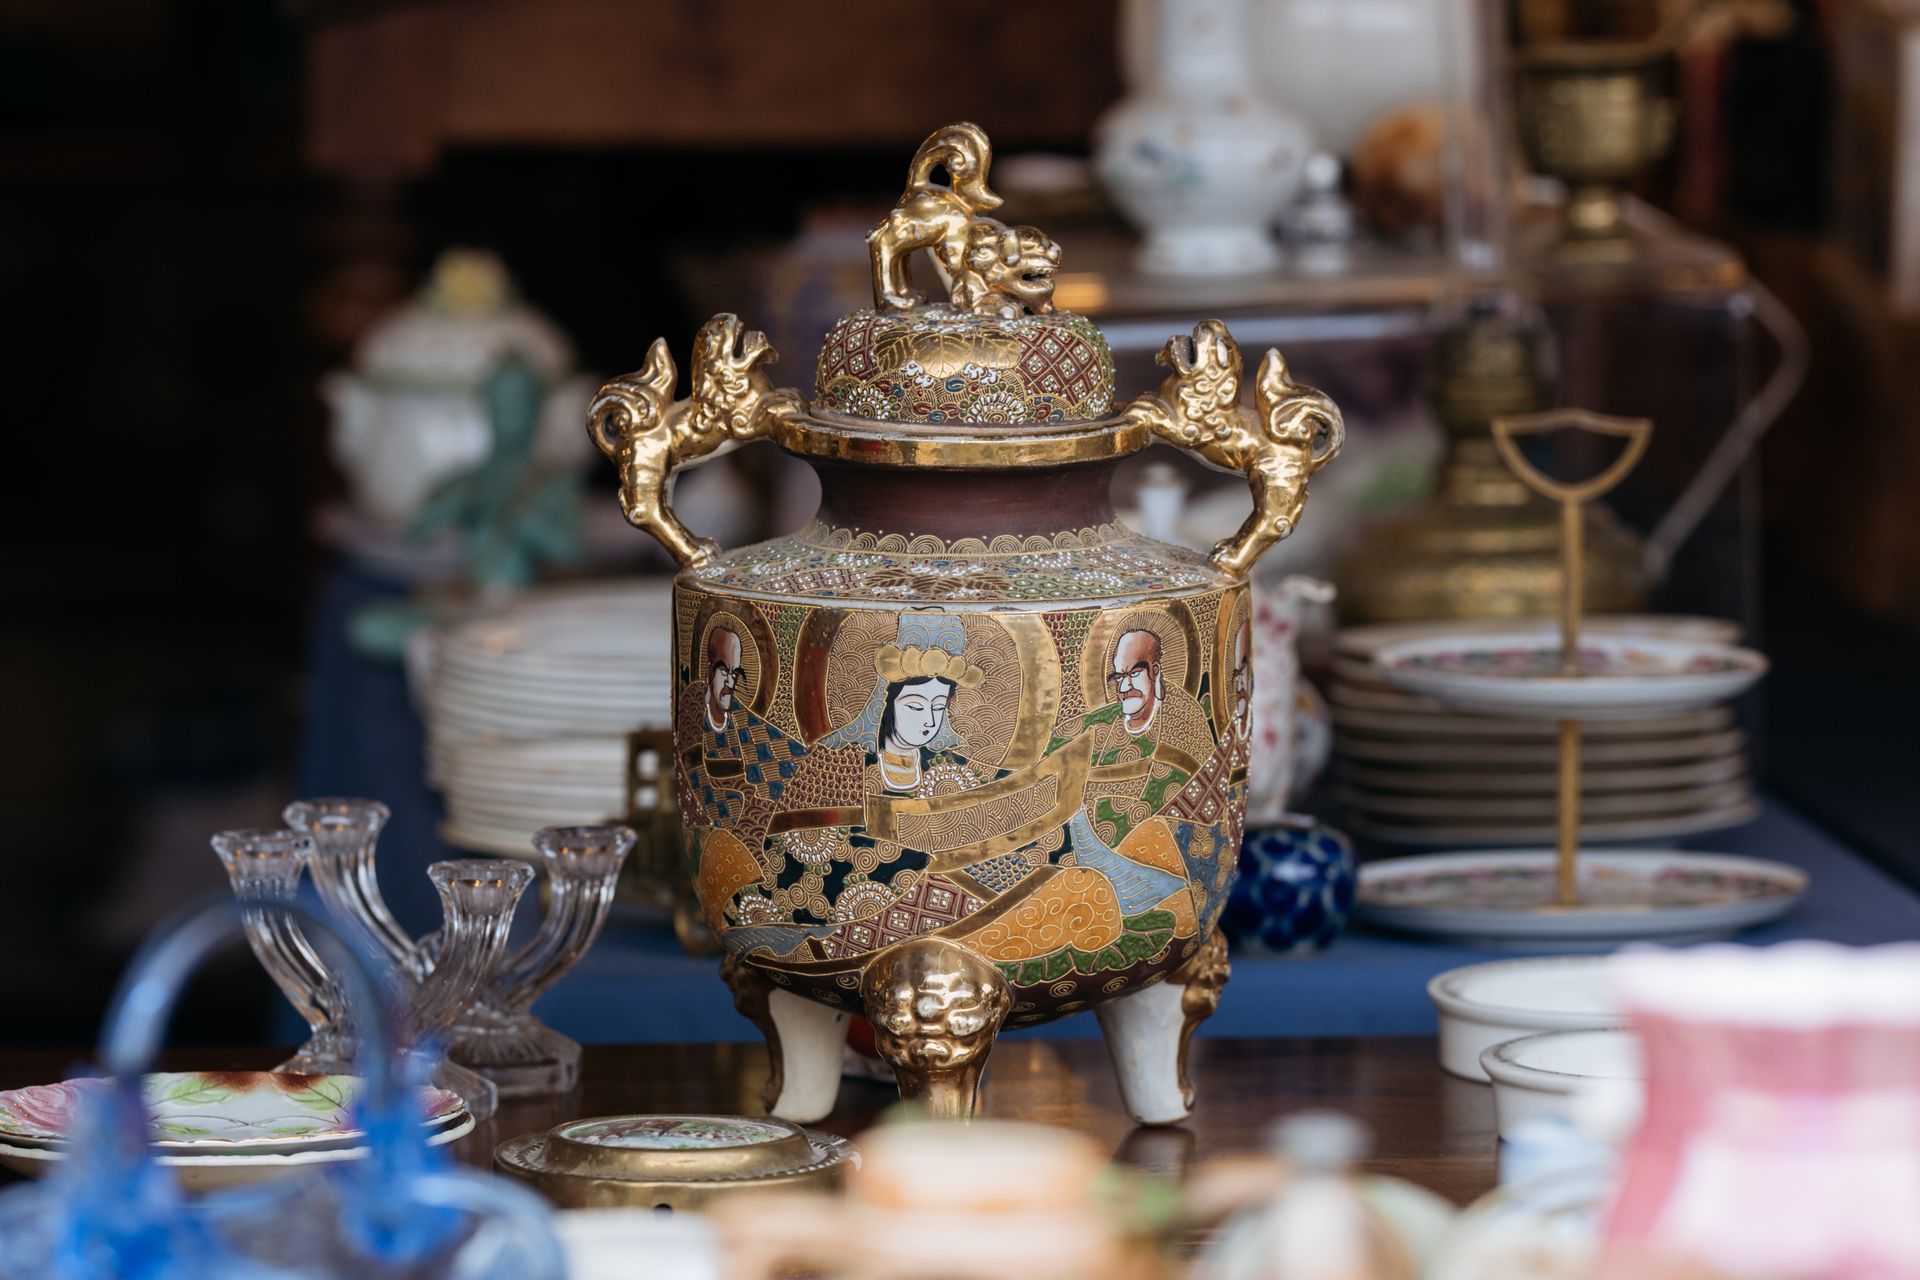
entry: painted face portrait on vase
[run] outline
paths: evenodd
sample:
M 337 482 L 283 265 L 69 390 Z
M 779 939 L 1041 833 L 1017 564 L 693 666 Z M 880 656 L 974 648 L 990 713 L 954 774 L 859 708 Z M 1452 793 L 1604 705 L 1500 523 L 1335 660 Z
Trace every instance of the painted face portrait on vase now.
M 728 714 L 734 709 L 736 692 L 745 674 L 742 664 L 743 647 L 740 637 L 733 630 L 716 626 L 709 636 L 707 645 L 708 675 L 706 686 L 706 716 L 708 727 L 716 732 L 724 729 Z
M 917 681 L 901 680 L 888 684 L 878 735 L 880 765 L 892 784 L 896 777 L 903 786 L 911 786 L 918 781 L 920 750 L 936 739 L 945 728 L 951 698 L 957 687 L 954 682 L 943 677 L 929 677 Z
M 1159 637 L 1151 630 L 1140 629 L 1123 632 L 1112 651 L 1108 681 L 1121 710 L 1122 724 L 1130 735 L 1139 736 L 1148 733 L 1165 694 L 1162 666 L 1163 651 Z
M 951 723 L 952 700 L 960 690 L 978 688 L 985 673 L 965 658 L 965 631 L 959 619 L 948 614 L 911 611 L 900 616 L 894 642 L 880 646 L 874 656 L 877 684 L 863 714 L 828 737 L 821 745 L 829 748 L 856 742 L 866 747 L 886 791 L 909 793 L 920 789 L 929 769 L 938 761 L 946 766 L 965 765 L 965 741 Z
M 1211 757 L 1216 743 L 1211 719 L 1186 683 L 1194 645 L 1177 617 L 1165 610 L 1145 609 L 1115 618 L 1104 636 L 1098 626 L 1086 642 L 1083 684 L 1088 709 L 1058 721 L 1047 751 L 1051 753 L 1083 737 L 1090 739 L 1084 809 L 1101 840 L 1117 846 L 1137 824 L 1155 814 Z
M 756 840 L 780 798 L 784 783 L 805 753 L 805 746 L 754 711 L 766 674 L 762 657 L 766 644 L 739 615 L 722 611 L 707 616 L 691 639 L 688 679 L 676 710 L 676 741 L 686 744 L 675 756 L 675 783 L 682 814 L 689 827 L 727 827 L 742 841 Z

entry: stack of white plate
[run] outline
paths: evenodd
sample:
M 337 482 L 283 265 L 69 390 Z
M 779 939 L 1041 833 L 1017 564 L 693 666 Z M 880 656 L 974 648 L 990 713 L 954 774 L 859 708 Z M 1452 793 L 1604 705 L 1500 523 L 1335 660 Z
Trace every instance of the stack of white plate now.
M 672 721 L 670 585 L 662 579 L 533 593 L 496 613 L 457 624 L 436 637 L 425 671 L 423 705 L 428 731 L 428 778 L 445 795 L 447 814 L 443 835 L 452 845 L 495 854 L 532 856 L 531 837 L 540 827 L 601 822 L 626 815 L 629 735 L 644 730 L 669 731 Z
M 1412 846 L 1550 844 L 1554 837 L 1557 726 L 1551 722 L 1458 712 L 1386 684 L 1372 664 L 1374 652 L 1390 644 L 1433 636 L 1511 631 L 1512 621 L 1426 623 L 1348 628 L 1338 633 L 1328 695 L 1334 715 L 1337 797 L 1347 806 L 1349 829 L 1358 836 Z M 1719 706 L 1656 717 L 1586 721 L 1582 727 L 1582 839 L 1589 841 L 1662 839 L 1739 825 L 1757 814 L 1743 735 L 1729 706 Z M 1612 615 L 1588 620 L 1588 633 L 1734 641 L 1739 628 L 1719 619 Z

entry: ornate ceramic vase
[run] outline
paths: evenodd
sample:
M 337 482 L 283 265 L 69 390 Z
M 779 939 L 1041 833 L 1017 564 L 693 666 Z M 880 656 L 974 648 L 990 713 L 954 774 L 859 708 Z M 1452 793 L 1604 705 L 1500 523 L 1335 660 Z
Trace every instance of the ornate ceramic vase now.
M 1129 67 L 1132 93 L 1108 112 L 1095 127 L 1096 170 L 1115 201 L 1144 234 L 1137 265 L 1145 272 L 1178 275 L 1220 275 L 1272 269 L 1281 259 L 1269 227 L 1297 193 L 1315 140 L 1299 118 L 1264 98 L 1253 77 L 1247 51 L 1250 28 L 1244 0 L 1135 0 L 1123 14 L 1129 33 L 1122 45 L 1144 49 L 1146 59 Z
M 936 131 L 915 155 L 905 195 L 870 236 L 876 307 L 843 317 L 825 338 L 811 397 L 771 386 L 768 343 L 729 315 L 710 320 L 694 342 L 691 398 L 674 402 L 675 369 L 659 341 L 641 371 L 607 384 L 589 411 L 592 436 L 619 465 L 627 518 L 660 538 L 684 566 L 675 586 L 676 776 L 692 877 L 741 1010 L 768 1034 L 774 1065 L 767 1103 L 783 1119 L 814 1121 L 832 1109 L 848 1013 L 863 1010 L 905 1093 L 944 1115 L 970 1114 L 984 1058 L 998 1030 L 1098 1008 L 1136 1119 L 1170 1123 L 1192 1105 L 1178 1068 L 1186 1035 L 1212 1008 L 1226 973 L 1224 944 L 1214 931 L 1240 843 L 1251 720 L 1250 564 L 1299 520 L 1309 476 L 1338 450 L 1342 419 L 1327 397 L 1291 382 L 1277 351 L 1261 361 L 1250 409 L 1240 407 L 1241 357 L 1224 325 L 1208 320 L 1161 353 L 1171 375 L 1158 391 L 1116 404 L 1109 347 L 1094 324 L 1050 305 L 1058 248 L 1037 230 L 993 221 L 985 133 L 962 123 Z M 760 436 L 812 464 L 823 485 L 818 518 L 794 535 L 724 554 L 690 534 L 666 506 L 673 468 Z M 1206 557 L 1140 537 L 1115 521 L 1107 487 L 1118 462 L 1160 437 L 1249 478 L 1256 509 L 1238 533 Z M 930 305 L 908 286 L 908 257 L 928 249 L 951 297 Z

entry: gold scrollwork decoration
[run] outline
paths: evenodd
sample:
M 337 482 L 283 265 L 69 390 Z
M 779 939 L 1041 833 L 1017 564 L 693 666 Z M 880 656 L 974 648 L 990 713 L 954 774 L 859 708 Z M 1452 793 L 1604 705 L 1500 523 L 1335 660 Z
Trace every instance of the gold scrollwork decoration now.
M 1084 737 L 1016 773 L 967 790 L 930 798 L 867 795 L 863 815 L 868 835 L 878 839 L 912 844 L 930 854 L 927 870 L 947 871 L 1018 848 L 1064 825 L 1080 806 L 1089 769 L 1092 740 Z
M 663 339 L 653 342 L 642 369 L 605 383 L 590 405 L 587 425 L 595 443 L 619 468 L 622 511 L 631 524 L 654 535 L 683 568 L 707 564 L 719 552 L 716 543 L 691 534 L 669 507 L 667 487 L 676 469 L 774 432 L 778 424 L 802 411 L 798 392 L 774 388 L 763 367 L 778 358 L 763 333 L 745 330 L 737 316 L 721 313 L 702 326 L 693 344 L 690 397 L 674 401 L 677 372 Z
M 1283 355 L 1269 348 L 1258 369 L 1251 413 L 1239 405 L 1243 364 L 1239 349 L 1224 323 L 1208 319 L 1196 325 L 1190 337 L 1172 337 L 1156 359 L 1172 372 L 1158 390 L 1135 398 L 1122 414 L 1126 420 L 1145 424 L 1155 436 L 1195 453 L 1217 469 L 1244 474 L 1252 491 L 1254 510 L 1236 533 L 1215 546 L 1210 561 L 1222 573 L 1243 577 L 1266 549 L 1293 532 L 1305 503 L 1309 478 L 1337 454 L 1344 440 L 1344 419 L 1337 405 L 1323 392 L 1291 381 Z
M 1222 991 L 1230 977 L 1230 963 L 1226 941 L 1221 931 L 1216 927 L 1206 938 L 1168 977 L 1168 982 L 1181 988 L 1182 1023 L 1177 1060 L 1178 1079 L 1184 1102 L 1189 1109 L 1194 1105 L 1196 1096 L 1189 1069 L 1191 1043 L 1198 1026 L 1217 1010 Z

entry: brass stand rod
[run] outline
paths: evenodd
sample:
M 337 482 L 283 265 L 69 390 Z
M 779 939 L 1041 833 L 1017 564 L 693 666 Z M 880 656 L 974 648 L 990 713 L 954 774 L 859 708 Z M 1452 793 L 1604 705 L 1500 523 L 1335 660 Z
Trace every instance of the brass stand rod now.
M 1581 502 L 1574 500 L 1562 501 L 1562 603 L 1560 668 L 1563 675 L 1574 676 L 1579 675 L 1579 652 L 1584 594 L 1584 525 Z
M 1578 720 L 1559 721 L 1558 750 L 1558 775 L 1556 825 L 1557 844 L 1555 903 L 1563 907 L 1577 905 L 1579 898 L 1577 867 L 1580 833 L 1581 777 L 1581 745 Z
M 1497 448 L 1512 471 L 1535 492 L 1561 505 L 1562 602 L 1559 671 L 1563 678 L 1580 676 L 1580 642 L 1585 571 L 1583 504 L 1610 491 L 1636 465 L 1647 444 L 1652 425 L 1646 420 L 1609 418 L 1578 409 L 1495 419 L 1490 426 Z M 1531 466 L 1515 439 L 1567 427 L 1582 427 L 1626 440 L 1618 457 L 1597 476 L 1579 483 L 1559 483 Z M 1569 907 L 1579 904 L 1577 869 L 1580 831 L 1581 748 L 1578 719 L 1559 720 L 1556 834 L 1556 906 Z
M 1558 800 L 1556 812 L 1556 905 L 1567 907 L 1577 905 L 1579 897 L 1577 866 L 1580 835 L 1581 777 L 1581 745 L 1578 720 L 1568 719 L 1559 722 L 1558 745 Z M 1580 638 L 1584 592 L 1584 525 L 1581 502 L 1569 497 L 1562 501 L 1562 567 L 1561 672 L 1568 676 L 1578 676 L 1580 668 Z

